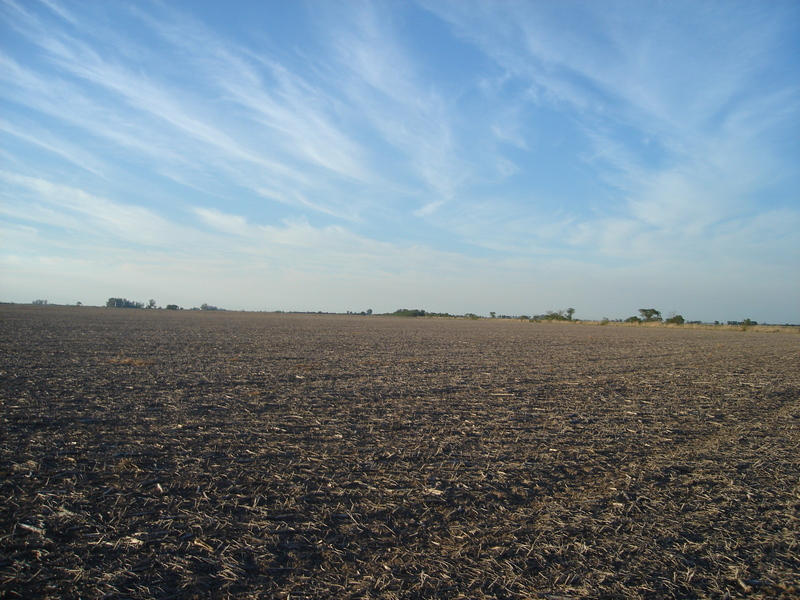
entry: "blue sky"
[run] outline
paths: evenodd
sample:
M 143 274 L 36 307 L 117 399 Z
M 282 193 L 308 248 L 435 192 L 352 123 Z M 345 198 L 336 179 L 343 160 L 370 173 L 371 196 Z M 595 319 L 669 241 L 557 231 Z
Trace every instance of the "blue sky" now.
M 102 304 L 111 296 L 191 307 L 206 303 L 232 309 L 389 312 L 402 307 L 456 313 L 534 314 L 574 306 L 576 318 L 624 318 L 647 306 L 695 320 L 800 321 L 800 2 L 748 2 L 352 1 L 126 2 L 2 0 L 0 6 L 0 301 Z

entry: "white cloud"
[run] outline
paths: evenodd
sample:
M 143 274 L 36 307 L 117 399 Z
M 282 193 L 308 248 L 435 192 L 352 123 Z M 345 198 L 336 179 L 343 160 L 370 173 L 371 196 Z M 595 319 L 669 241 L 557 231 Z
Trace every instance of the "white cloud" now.
M 93 86 L 85 92 L 63 79 L 44 78 L 10 60 L 9 81 L 20 103 L 32 98 L 32 107 L 144 156 L 176 181 L 191 182 L 193 170 L 204 167 L 219 171 L 254 191 L 266 184 L 281 190 L 281 200 L 303 199 L 303 193 L 292 194 L 289 190 L 310 189 L 332 177 L 364 179 L 369 177 L 358 156 L 360 148 L 336 128 L 322 101 L 323 96 L 284 67 L 241 51 L 203 30 L 195 31 L 185 25 L 175 32 L 176 22 L 158 25 L 161 33 L 170 32 L 169 42 L 182 44 L 172 48 L 192 52 L 191 67 L 202 85 L 212 86 L 221 101 L 210 102 L 195 92 L 176 88 L 160 79 L 157 68 L 145 75 L 108 56 L 101 56 L 84 41 L 47 28 L 31 19 L 34 23 L 24 30 L 28 38 L 47 50 L 53 63 L 64 73 L 81 78 Z M 304 206 L 331 214 L 352 215 L 352 207 L 335 202 L 302 202 Z M 97 91 L 115 98 L 114 109 L 99 102 Z M 205 39 L 206 45 L 187 47 L 185 38 L 191 40 Z M 190 164 L 182 149 L 192 146 L 194 164 Z M 278 92 L 267 92 L 264 86 L 278 82 Z M 326 170 L 322 177 L 309 170 L 309 166 Z
M 336 104 L 328 95 L 273 58 L 255 52 L 218 37 L 205 26 L 187 15 L 165 11 L 166 19 L 155 19 L 143 14 L 142 18 L 173 46 L 190 55 L 193 67 L 205 76 L 207 85 L 215 85 L 226 102 L 234 102 L 254 122 L 266 127 L 273 142 L 278 141 L 282 151 L 313 165 L 321 167 L 338 176 L 359 179 L 369 178 L 369 174 L 362 163 L 361 148 L 335 124 Z
M 65 140 L 60 137 L 30 121 L 12 123 L 0 118 L 0 130 L 25 142 L 47 150 L 53 154 L 99 177 L 104 177 L 104 172 L 109 169 L 100 158 L 75 143 Z
M 512 73 L 541 90 L 536 101 L 555 104 L 565 101 L 590 117 L 584 128 L 596 151 L 589 161 L 604 180 L 624 193 L 616 206 L 597 206 L 601 220 L 584 220 L 573 228 L 570 243 L 606 255 L 658 262 L 663 255 L 723 267 L 731 253 L 719 253 L 723 247 L 749 249 L 733 258 L 755 266 L 764 246 L 780 254 L 774 236 L 748 224 L 759 211 L 765 188 L 788 167 L 784 157 L 776 156 L 772 142 L 776 124 L 796 121 L 797 107 L 786 95 L 796 97 L 797 89 L 763 89 L 754 82 L 768 57 L 772 34 L 782 26 L 779 17 L 764 21 L 754 28 L 750 22 L 729 20 L 723 7 L 697 13 L 708 21 L 665 22 L 676 17 L 672 9 L 644 21 L 638 9 L 621 11 L 611 6 L 581 5 L 590 12 L 596 34 L 612 36 L 594 45 L 592 34 L 578 41 L 548 21 L 546 13 L 558 9 L 551 5 L 515 5 L 510 9 L 491 4 L 475 18 L 473 6 L 449 5 L 443 12 L 440 3 L 432 6 Z M 654 163 L 642 157 L 638 149 L 618 137 L 619 128 L 632 126 L 660 147 L 663 159 Z M 687 27 L 696 27 L 688 45 L 683 42 Z M 783 214 L 789 222 L 796 222 L 797 213 Z M 765 216 L 765 221 L 780 230 L 780 224 Z M 605 120 L 611 127 L 597 126 Z
M 385 142 L 400 152 L 400 159 L 410 174 L 421 186 L 420 195 L 435 194 L 435 200 L 426 203 L 418 214 L 429 214 L 443 203 L 452 199 L 462 184 L 469 179 L 469 167 L 464 160 L 454 133 L 453 117 L 455 109 L 445 95 L 430 82 L 424 82 L 419 70 L 393 29 L 386 8 L 379 5 L 348 5 L 348 10 L 342 12 L 338 6 L 332 27 L 326 15 L 337 63 L 335 71 L 339 86 L 351 104 L 355 114 L 365 117 Z
M 143 207 L 111 201 L 69 186 L 52 183 L 46 180 L 0 171 L 0 180 L 5 181 L 4 202 L 0 211 L 10 217 L 75 232 L 93 237 L 108 235 L 121 241 L 152 246 L 174 246 L 185 242 L 188 237 L 186 230 L 170 223 L 155 213 Z

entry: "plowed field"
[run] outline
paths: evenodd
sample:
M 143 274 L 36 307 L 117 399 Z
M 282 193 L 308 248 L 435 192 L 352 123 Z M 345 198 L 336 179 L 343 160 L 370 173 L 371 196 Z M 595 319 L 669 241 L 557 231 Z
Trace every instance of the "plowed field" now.
M 800 596 L 800 337 L 796 334 L 473 320 L 17 306 L 4 305 L 0 317 L 0 596 L 10 598 L 509 598 L 796 598 Z

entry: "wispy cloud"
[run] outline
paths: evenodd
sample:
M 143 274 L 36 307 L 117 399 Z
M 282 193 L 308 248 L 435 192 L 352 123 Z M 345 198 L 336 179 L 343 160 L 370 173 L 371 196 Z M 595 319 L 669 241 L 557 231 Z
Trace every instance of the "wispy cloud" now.
M 98 156 L 87 151 L 81 146 L 54 135 L 49 131 L 30 121 L 13 123 L 0 119 L 0 131 L 13 136 L 26 143 L 40 147 L 65 160 L 100 177 L 104 177 L 104 172 L 108 168 Z
M 621 192 L 614 204 L 593 206 L 602 220 L 586 222 L 581 228 L 601 228 L 627 222 L 658 229 L 661 235 L 678 240 L 688 235 L 709 234 L 712 225 L 749 217 L 759 201 L 759 194 L 780 171 L 789 167 L 775 152 L 775 126 L 797 120 L 797 103 L 787 101 L 799 93 L 796 85 L 787 89 L 782 80 L 775 84 L 762 76 L 780 39 L 786 37 L 785 17 L 778 11 L 767 20 L 761 14 L 758 28 L 744 18 L 732 19 L 724 5 L 686 13 L 680 5 L 651 6 L 527 4 L 435 2 L 424 5 L 449 22 L 456 32 L 481 48 L 506 74 L 503 85 L 512 80 L 527 86 L 529 100 L 539 107 L 572 107 L 591 150 L 583 155 L 601 179 Z M 564 10 L 583 13 L 572 20 L 573 30 L 562 29 Z M 522 140 L 517 143 L 534 147 L 539 140 Z
M 111 201 L 70 186 L 56 184 L 44 179 L 0 171 L 0 178 L 4 183 L 2 214 L 32 223 L 62 229 L 94 237 L 111 236 L 118 241 L 129 243 L 161 247 L 179 247 L 191 238 L 185 228 L 172 224 L 152 211 L 140 206 Z
M 268 260 L 273 266 L 290 265 L 307 272 L 333 273 L 337 272 L 397 274 L 429 261 L 443 265 L 452 262 L 447 253 L 409 245 L 400 246 L 363 237 L 340 226 L 313 227 L 305 218 L 290 218 L 277 225 L 256 224 L 239 214 L 201 207 L 191 209 L 197 220 L 196 225 L 178 224 L 156 211 L 132 204 L 113 201 L 74 187 L 54 183 L 44 179 L 0 171 L 3 192 L 0 213 L 6 221 L 3 229 L 36 236 L 41 244 L 58 244 L 79 235 L 87 253 L 94 253 L 97 248 L 117 248 L 109 254 L 127 262 L 133 254 L 145 253 L 156 256 L 167 253 L 179 262 L 187 260 L 221 262 L 240 271 L 257 268 Z M 9 219 L 26 223 L 21 227 L 9 225 Z
M 368 179 L 368 173 L 359 160 L 359 147 L 338 129 L 327 112 L 336 107 L 325 106 L 324 95 L 283 66 L 243 50 L 213 34 L 192 19 L 165 9 L 160 21 L 137 13 L 167 41 L 173 53 L 180 53 L 197 80 L 212 91 L 201 96 L 163 81 L 167 74 L 157 67 L 144 73 L 124 65 L 123 59 L 138 52 L 123 38 L 115 43 L 124 50 L 115 57 L 116 46 L 103 56 L 83 40 L 57 29 L 51 29 L 19 7 L 17 12 L 28 16 L 18 28 L 33 42 L 45 50 L 62 77 L 45 79 L 7 58 L 9 79 L 19 101 L 35 96 L 35 108 L 143 155 L 179 181 L 189 181 L 200 156 L 204 167 L 220 172 L 255 191 L 268 187 L 277 190 L 272 198 L 291 202 L 304 197 L 303 190 L 316 189 L 320 184 L 332 186 L 332 178 Z M 354 207 L 341 203 L 332 192 L 327 204 L 305 201 L 303 206 L 331 214 L 352 216 Z M 194 169 L 185 158 L 181 149 L 193 145 Z M 114 100 L 115 110 L 97 102 L 97 93 Z M 139 57 L 158 63 L 161 59 L 142 47 Z M 66 79 L 70 75 L 93 86 L 82 88 Z
M 220 99 L 238 106 L 250 119 L 268 130 L 271 141 L 279 146 L 282 152 L 293 156 L 307 164 L 323 168 L 337 176 L 358 179 L 368 178 L 369 174 L 362 163 L 361 148 L 335 123 L 335 113 L 339 108 L 328 94 L 276 59 L 260 54 L 217 36 L 204 25 L 187 15 L 165 10 L 161 19 L 139 12 L 138 15 L 172 46 L 191 58 L 191 63 L 198 73 L 205 75 L 204 81 L 217 89 Z
M 325 17 L 328 34 L 336 62 L 334 73 L 355 114 L 363 116 L 378 133 L 382 141 L 398 151 L 398 168 L 405 168 L 419 187 L 416 192 L 424 204 L 415 210 L 427 215 L 444 203 L 452 199 L 461 185 L 470 178 L 469 165 L 464 159 L 454 129 L 455 108 L 446 95 L 420 75 L 421 67 L 416 64 L 393 28 L 386 6 L 367 4 L 352 4 L 343 11 L 337 6 L 336 15 L 326 12 Z

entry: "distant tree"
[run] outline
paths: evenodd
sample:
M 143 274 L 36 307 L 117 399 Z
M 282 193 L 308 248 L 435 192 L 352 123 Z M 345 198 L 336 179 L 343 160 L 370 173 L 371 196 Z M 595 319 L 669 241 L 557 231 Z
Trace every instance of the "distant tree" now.
M 371 315 L 373 314 L 373 310 L 372 309 L 369 309 L 366 311 L 366 315 Z
M 665 321 L 665 323 L 672 324 L 684 324 L 685 322 L 685 318 L 680 315 L 670 315 Z
M 166 307 L 167 310 L 179 310 L 180 308 L 178 305 L 174 304 L 168 304 Z
M 537 320 L 556 321 L 563 321 L 568 320 L 564 310 L 557 311 L 547 311 L 545 315 L 538 315 L 534 318 Z
M 660 311 L 652 308 L 647 309 L 639 309 L 639 312 L 643 321 L 646 322 L 660 322 L 662 319 Z
M 496 318 L 496 313 L 495 311 L 491 311 L 490 313 L 490 317 L 493 319 Z
M 419 309 L 399 309 L 392 313 L 393 316 L 412 317 L 423 317 L 427 314 L 425 310 Z
M 109 298 L 106 303 L 106 307 L 111 308 L 143 308 L 144 304 L 140 302 L 133 301 L 123 298 Z
M 223 310 L 217 307 L 205 303 L 201 305 L 200 309 L 204 311 L 216 311 Z
M 628 318 L 623 322 L 630 323 L 641 323 L 642 319 L 636 316 L 632 316 Z
M 48 305 L 48 300 L 38 299 L 32 302 L 33 305 Z
M 565 310 L 548 311 L 543 315 L 535 315 L 531 320 L 538 321 L 571 321 L 573 317 L 575 310 L 574 308 L 569 308 Z
M 151 309 L 157 308 L 156 300 L 152 299 L 150 299 L 148 303 L 146 308 Z
M 754 326 L 758 324 L 757 322 L 747 318 L 748 319 L 744 319 L 741 323 L 741 327 L 743 331 L 746 331 L 749 327 Z

